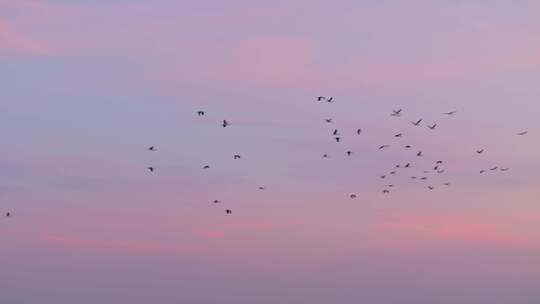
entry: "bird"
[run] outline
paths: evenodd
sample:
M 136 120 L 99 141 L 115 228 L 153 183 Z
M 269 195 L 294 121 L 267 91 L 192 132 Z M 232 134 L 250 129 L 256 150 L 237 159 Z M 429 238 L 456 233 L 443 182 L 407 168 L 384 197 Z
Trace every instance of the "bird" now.
M 150 172 L 154 172 L 155 168 L 153 167 L 149 167 L 147 168 Z
M 417 177 L 416 176 L 412 176 L 411 179 L 417 179 Z
M 517 133 L 517 135 L 522 136 L 528 134 L 528 131 L 522 131 L 524 132 Z
M 222 125 L 224 127 L 226 127 L 230 125 L 231 124 L 226 121 L 228 120 L 223 120 Z
M 388 194 L 391 192 L 389 190 L 385 189 L 383 191 L 384 194 Z
M 326 97 L 322 96 L 318 96 L 317 99 L 317 101 L 322 101 L 326 99 Z
M 335 137 L 336 142 L 340 142 L 340 137 Z
M 225 210 L 226 214 L 232 214 L 232 210 L 228 209 Z
M 434 130 L 437 126 L 436 122 L 435 124 L 434 124 L 431 126 L 428 125 L 428 128 L 432 130 Z
M 450 186 L 450 183 L 446 182 L 448 183 L 444 183 L 445 186 Z
M 198 111 L 197 114 L 199 116 L 204 116 L 205 114 L 205 112 L 203 111 Z
M 386 177 L 386 175 L 384 175 L 380 176 L 381 179 L 385 179 Z
M 411 148 L 413 147 L 410 145 L 407 145 L 404 147 L 408 149 Z
M 510 169 L 508 168 L 500 168 L 500 171 L 504 171 L 502 172 L 507 171 Z
M 433 190 L 434 190 L 434 187 L 432 186 L 428 186 L 428 189 Z
M 357 198 L 357 195 L 355 194 L 350 194 L 350 198 L 352 199 Z
M 258 188 L 259 190 L 263 190 L 266 188 L 262 186 L 259 186 Z
M 491 171 L 497 170 L 499 167 L 497 166 L 490 168 Z
M 419 126 L 422 121 L 422 119 L 420 119 L 415 122 L 410 122 L 415 126 Z
M 440 160 L 435 163 L 437 164 L 443 164 L 443 161 L 440 161 Z
M 400 115 L 402 111 L 402 109 L 398 109 L 400 110 L 393 110 L 393 113 L 390 115 L 395 116 L 400 116 Z
M 214 200 L 213 203 L 215 204 L 219 203 L 219 200 Z
M 427 180 L 427 177 L 422 177 L 419 179 L 423 180 Z
M 238 155 L 234 155 L 233 158 L 236 159 L 240 159 L 241 157 L 241 156 L 237 154 Z
M 332 134 L 334 135 L 338 135 L 338 131 L 339 130 L 335 129 Z
M 334 97 L 331 97 L 326 100 L 329 104 L 330 103 L 334 102 Z
M 156 151 L 155 147 L 153 146 L 151 146 L 147 149 L 150 151 Z
M 428 170 L 422 172 L 426 174 L 429 173 L 430 173 L 430 171 L 426 171 Z
M 352 153 L 352 151 L 347 151 L 346 153 L 349 157 Z
M 390 173 L 391 175 L 395 175 L 396 173 L 396 171 L 391 171 Z
M 442 114 L 449 115 L 453 115 L 458 112 L 454 110 L 455 111 L 446 112 Z
M 387 148 L 390 146 L 388 145 L 383 145 L 379 147 L 379 151 L 381 149 Z
M 441 174 L 445 172 L 445 170 L 438 170 L 437 173 Z
M 437 171 L 438 169 L 439 171 L 439 166 L 435 166 L 433 170 Z
M 422 155 L 422 151 L 419 151 L 417 154 L 418 157 L 421 157 Z
M 395 165 L 395 168 L 401 168 L 401 165 L 397 164 L 399 165 Z
M 477 155 L 478 154 L 482 154 L 484 151 L 484 149 L 480 149 L 482 150 L 476 150 Z
M 482 174 L 486 172 L 485 170 L 480 170 L 480 174 Z
M 357 129 L 356 133 L 359 135 L 362 133 L 362 129 Z
M 327 154 L 323 154 L 323 158 L 328 158 L 328 155 Z
M 4 215 L 7 217 L 11 217 L 11 214 L 12 213 L 8 212 Z
M 208 165 L 206 165 L 202 168 L 204 169 L 208 169 L 211 167 Z
M 409 168 L 410 167 L 410 163 L 408 163 L 403 167 L 405 168 Z
M 326 119 L 324 120 L 328 123 L 332 123 L 332 119 Z
M 397 138 L 402 137 L 403 134 L 401 133 L 397 133 L 399 134 L 396 134 L 393 136 Z

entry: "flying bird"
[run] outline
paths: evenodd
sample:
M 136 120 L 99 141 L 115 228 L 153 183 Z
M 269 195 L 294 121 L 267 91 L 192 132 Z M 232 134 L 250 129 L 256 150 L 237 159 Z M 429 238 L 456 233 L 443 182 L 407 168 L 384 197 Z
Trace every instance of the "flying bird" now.
M 480 174 L 482 174 L 486 172 L 485 170 L 480 170 Z
M 522 136 L 528 134 L 528 131 L 522 131 L 524 132 L 517 133 L 517 135 Z
M 326 97 L 322 96 L 318 96 L 317 99 L 317 101 L 322 101 L 326 99 Z
M 402 137 L 403 134 L 401 133 L 399 133 L 397 134 L 393 136 L 397 138 Z
M 445 170 L 438 170 L 437 173 L 441 174 L 445 172 Z
M 436 129 L 437 125 L 436 123 L 431 126 L 428 125 L 428 128 L 432 130 Z
M 259 190 L 263 190 L 266 188 L 262 186 L 259 186 L 258 188 Z
M 154 167 L 150 167 L 146 168 L 151 172 L 154 172 L 155 168 L 154 170 Z
M 219 203 L 219 200 L 214 200 L 213 203 L 215 204 Z
M 480 149 L 482 150 L 476 150 L 477 155 L 478 154 L 482 154 L 484 151 L 484 149 Z
M 228 209 L 225 210 L 226 214 L 232 214 L 232 210 Z
M 443 161 L 440 161 L 440 160 L 435 163 L 437 164 L 443 164 Z
M 350 198 L 352 199 L 357 198 L 357 195 L 355 194 L 350 194 Z
M 198 111 L 197 114 L 199 116 L 204 116 L 205 114 L 205 112 L 203 111 Z
M 386 189 L 384 190 L 383 191 L 384 194 L 389 194 L 390 192 L 390 191 Z
M 349 157 L 352 153 L 352 151 L 347 151 L 346 153 Z
M 11 217 L 11 214 L 12 213 L 8 212 L 4 215 L 7 217 Z
M 450 183 L 446 182 L 448 183 L 444 183 L 445 186 L 450 186 Z
M 334 135 L 338 135 L 338 131 L 339 130 L 335 129 L 332 134 Z
M 327 103 L 331 103 L 334 102 L 334 97 L 331 97 L 325 101 L 329 102 Z
M 238 155 L 234 155 L 233 158 L 236 159 L 240 159 L 241 157 L 241 156 L 237 154 Z
M 407 145 L 404 147 L 408 149 L 411 148 L 413 147 L 410 145 Z
M 418 157 L 421 157 L 422 155 L 422 151 L 419 151 L 417 154 Z
M 226 121 L 228 120 L 223 120 L 222 125 L 224 127 L 226 127 L 230 125 L 231 124 Z
M 504 171 L 502 172 L 507 171 L 510 169 L 508 168 L 501 168 L 500 171 Z
M 336 142 L 340 142 L 340 137 L 335 137 Z
M 491 171 L 497 170 L 499 167 L 497 166 L 490 168 Z
M 434 190 L 434 187 L 433 186 L 429 186 L 427 187 L 431 190 Z
M 415 126 L 419 126 L 422 121 L 422 119 L 419 119 L 419 120 L 415 122 L 410 122 Z
M 208 165 L 206 165 L 202 168 L 204 169 L 208 169 L 211 167 Z
M 455 115 L 453 114 L 457 113 L 457 111 L 449 111 L 451 112 L 446 112 L 442 114 L 449 115 Z
M 391 171 L 390 173 L 391 175 L 395 175 L 396 173 L 396 171 Z
M 385 179 L 386 177 L 386 175 L 384 175 L 380 176 L 381 179 Z
M 423 180 L 427 180 L 427 177 L 422 177 L 419 179 Z
M 390 146 L 388 145 L 383 145 L 379 147 L 379 151 L 381 149 L 387 148 Z
M 328 155 L 327 154 L 323 154 L 323 158 L 328 158 Z
M 357 129 L 356 133 L 359 135 L 362 133 L 362 129 Z
M 147 149 L 150 151 L 156 151 L 155 147 L 153 146 L 151 146 Z
M 332 123 L 332 119 L 326 119 L 324 120 L 328 123 Z
M 405 168 L 409 168 L 410 167 L 410 163 L 408 163 L 403 167 Z
M 402 109 L 398 109 L 400 110 L 393 110 L 393 113 L 390 115 L 395 116 L 396 116 L 396 117 L 401 115 Z

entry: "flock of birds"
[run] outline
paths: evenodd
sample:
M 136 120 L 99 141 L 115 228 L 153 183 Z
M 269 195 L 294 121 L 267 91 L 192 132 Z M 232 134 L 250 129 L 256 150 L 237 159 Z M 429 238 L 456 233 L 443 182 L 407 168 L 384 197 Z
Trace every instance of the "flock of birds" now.
M 422 176 L 410 176 L 412 180 L 426 181 L 429 173 L 443 174 L 447 171 L 443 167 L 444 161 L 437 159 L 429 170 L 422 170 Z M 412 162 L 408 162 L 404 164 L 398 164 L 394 166 L 393 170 L 386 174 L 380 175 L 380 179 L 385 180 L 398 173 L 397 169 L 407 169 L 413 167 Z M 316 101 L 323 103 L 335 103 L 335 97 L 317 96 Z M 502 172 L 508 171 L 509 168 L 495 166 L 490 168 L 480 170 L 479 173 L 482 174 L 490 171 L 494 171 L 498 170 Z M 331 133 L 336 143 L 340 143 L 342 138 L 338 129 L 334 129 Z M 396 184 L 387 184 L 382 191 L 383 194 L 389 194 Z M 392 110 L 390 116 L 395 117 L 401 117 L 403 113 L 403 109 Z M 423 119 L 419 119 L 410 122 L 413 127 L 420 127 L 424 121 Z M 437 129 L 438 125 L 436 122 L 432 124 L 426 124 L 427 128 L 433 131 Z M 384 150 L 391 147 L 389 143 L 378 146 L 378 150 Z M 442 115 L 453 116 L 458 112 L 454 110 L 442 113 Z M 230 123 L 224 119 L 220 125 L 224 128 L 229 127 Z M 197 116 L 202 117 L 206 115 L 206 111 L 196 111 Z M 398 133 L 393 136 L 396 139 L 402 138 L 405 133 Z M 332 125 L 334 119 L 326 117 L 325 122 Z M 423 151 L 418 151 L 414 154 L 418 157 L 424 157 Z M 517 133 L 518 137 L 528 134 L 528 130 Z M 359 127 L 355 133 L 360 135 L 365 131 Z M 430 192 L 436 188 L 432 185 L 426 185 L 427 188 Z M 475 154 L 483 154 L 486 149 L 478 149 Z M 358 198 L 357 194 L 353 193 L 348 196 L 352 199 Z M 151 146 L 147 149 L 152 152 L 157 150 L 155 146 Z M 148 169 L 151 173 L 155 172 L 155 168 L 149 165 Z M 225 214 L 232 214 L 232 209 L 225 209 Z M 410 145 L 404 145 L 403 147 L 408 150 L 414 148 Z M 353 152 L 349 150 L 344 153 L 348 156 L 352 156 Z M 232 159 L 241 159 L 241 155 L 235 154 Z M 330 158 L 329 154 L 323 154 L 321 158 Z M 210 169 L 210 165 L 204 165 L 201 169 Z M 445 186 L 450 186 L 451 182 L 445 182 L 441 184 Z M 216 199 L 212 203 L 217 204 L 221 202 Z M 265 188 L 261 186 L 258 190 L 264 190 Z
M 427 170 L 422 170 L 421 176 L 411 176 L 411 180 L 427 181 L 429 173 L 443 174 L 447 171 L 443 167 L 445 161 L 438 160 L 433 163 L 431 168 Z M 380 179 L 385 180 L 398 173 L 397 169 L 410 169 L 413 165 L 411 161 L 404 164 L 398 164 L 388 173 L 380 175 Z M 495 166 L 489 168 L 480 170 L 479 173 L 483 174 L 489 171 L 497 171 L 506 172 L 510 168 Z M 332 97 L 318 96 L 316 100 L 322 103 L 334 103 L 336 98 Z M 342 138 L 338 129 L 334 129 L 331 133 L 336 143 L 340 143 Z M 382 191 L 383 194 L 389 194 L 396 184 L 387 184 Z M 401 117 L 403 113 L 403 109 L 398 109 L 391 112 L 390 116 L 395 117 Z M 419 119 L 410 122 L 413 127 L 420 127 L 424 121 L 423 119 Z M 436 122 L 432 124 L 426 124 L 427 128 L 433 131 L 437 129 L 438 125 Z M 391 144 L 383 144 L 378 147 L 378 150 L 384 150 L 390 148 Z M 442 113 L 443 115 L 450 116 L 456 115 L 456 110 Z M 231 125 L 227 120 L 222 120 L 221 126 L 225 128 Z M 196 111 L 197 116 L 202 117 L 206 115 L 206 111 Z M 393 136 L 396 139 L 402 138 L 405 133 L 398 133 Z M 150 166 L 146 168 L 152 173 L 156 172 L 156 167 Z M 364 133 L 363 129 L 357 128 L 355 134 L 360 135 Z M 418 158 L 424 156 L 423 150 L 415 153 Z M 478 149 L 475 153 L 479 155 L 484 153 L 486 149 Z M 158 149 L 154 146 L 149 146 L 148 151 L 154 152 Z M 333 124 L 333 118 L 326 118 L 325 121 L 328 124 Z M 519 136 L 527 135 L 529 131 L 523 131 L 516 134 Z M 408 150 L 413 149 L 412 145 L 403 145 L 404 149 Z M 12 212 L 6 212 L 4 217 L 9 218 L 13 216 Z M 348 195 L 352 199 L 358 198 L 357 194 L 353 193 Z M 232 158 L 236 160 L 241 159 L 241 155 L 235 154 Z M 432 185 L 426 185 L 427 189 L 431 191 L 436 187 Z M 232 209 L 225 209 L 225 214 L 232 214 Z M 353 152 L 349 150 L 344 153 L 348 156 L 352 156 Z M 201 168 L 205 170 L 210 169 L 210 165 L 205 165 Z M 326 159 L 330 157 L 327 153 L 321 156 Z M 450 186 L 450 182 L 445 182 L 441 185 Z M 221 202 L 216 199 L 212 203 L 217 204 Z M 266 188 L 260 185 L 259 190 L 263 190 Z

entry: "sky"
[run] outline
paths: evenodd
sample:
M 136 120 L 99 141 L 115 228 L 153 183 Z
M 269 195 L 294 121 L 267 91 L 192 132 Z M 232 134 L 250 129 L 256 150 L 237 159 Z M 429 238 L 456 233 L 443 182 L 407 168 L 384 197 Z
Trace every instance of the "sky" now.
M 423 1 L 215 0 L 183 1 L 0 0 L 0 204 L 0 213 L 11 212 L 13 216 L 0 218 L 0 303 L 52 303 L 244 303 L 499 304 L 531 304 L 540 302 L 540 78 L 540 6 L 538 1 Z M 438 159 L 443 161 L 444 174 L 426 173 Z M 335 103 L 316 102 L 319 95 L 334 97 Z M 343 141 L 337 144 L 330 133 L 337 128 Z M 395 109 L 404 109 L 400 118 L 389 115 Z M 411 180 L 411 175 L 428 177 L 427 181 Z M 411 169 L 394 168 L 410 161 Z M 232 124 L 226 128 L 219 126 L 224 118 Z M 418 128 L 409 122 L 424 119 Z M 496 165 L 509 171 L 488 170 Z M 425 126 L 436 123 L 438 128 L 430 130 Z

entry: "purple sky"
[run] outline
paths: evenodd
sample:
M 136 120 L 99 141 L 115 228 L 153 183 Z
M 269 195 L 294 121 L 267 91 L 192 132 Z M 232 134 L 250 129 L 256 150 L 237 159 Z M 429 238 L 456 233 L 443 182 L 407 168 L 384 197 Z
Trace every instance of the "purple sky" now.
M 0 219 L 0 300 L 1 304 L 142 303 L 243 303 L 498 304 L 533 304 L 540 303 L 540 5 L 538 1 L 338 1 L 298 0 L 254 1 L 0 0 L 0 147 L 0 213 L 13 212 L 13 217 Z M 438 160 L 444 160 L 445 174 L 430 174 L 427 182 L 412 181 L 410 175 L 420 176 Z M 409 161 L 414 166 L 384 180 L 378 177 Z M 318 95 L 335 96 L 334 104 L 315 102 Z M 495 166 L 511 168 L 506 172 L 477 173 Z M 330 134 L 337 127 L 344 139 L 337 145 Z M 404 108 L 402 117 L 390 117 L 391 110 Z M 413 127 L 409 121 L 424 118 L 423 126 Z M 396 184 L 388 196 L 381 193 L 388 184 Z M 232 123 L 226 130 L 219 125 L 224 118 Z M 208 112 L 204 119 L 195 115 L 200 108 Z M 158 147 L 156 153 L 145 150 L 150 144 Z M 151 165 L 158 169 L 152 175 L 145 168 Z M 391 144 L 388 150 L 377 150 L 382 144 Z M 437 122 L 434 132 L 424 126 Z M 453 117 L 441 113 L 457 109 Z M 325 123 L 324 118 L 334 118 L 332 126 Z M 527 136 L 515 135 L 527 129 Z M 414 156 L 420 149 L 425 157 Z

